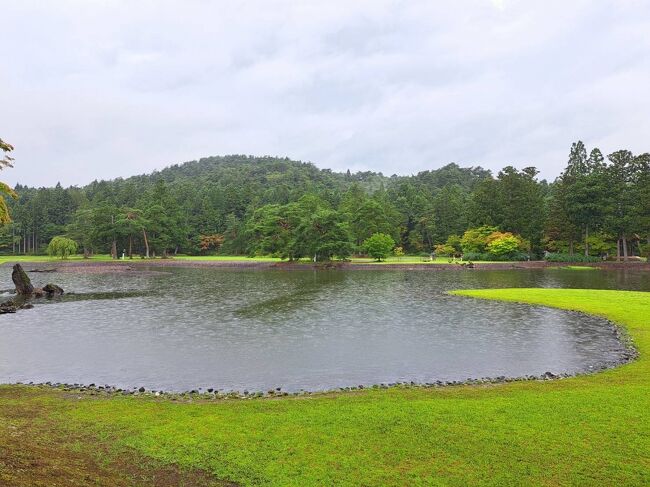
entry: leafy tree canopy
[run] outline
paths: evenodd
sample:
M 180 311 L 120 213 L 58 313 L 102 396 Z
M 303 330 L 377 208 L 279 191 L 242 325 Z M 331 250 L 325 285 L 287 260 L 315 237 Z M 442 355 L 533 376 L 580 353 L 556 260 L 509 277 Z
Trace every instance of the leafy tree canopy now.
M 378 261 L 385 259 L 390 255 L 395 246 L 395 242 L 391 236 L 383 233 L 375 233 L 367 239 L 364 244 L 365 249 L 369 256 Z

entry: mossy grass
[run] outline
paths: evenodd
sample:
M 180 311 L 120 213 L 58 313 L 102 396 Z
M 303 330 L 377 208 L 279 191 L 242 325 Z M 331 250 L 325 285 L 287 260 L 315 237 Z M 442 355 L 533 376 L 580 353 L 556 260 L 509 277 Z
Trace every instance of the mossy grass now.
M 533 381 L 437 388 L 395 388 L 272 399 L 177 402 L 151 397 L 114 396 L 107 398 L 17 386 L 0 386 L 0 410 L 7 414 L 36 407 L 47 410 L 48 419 L 39 426 L 55 442 L 62 431 L 93 431 L 98 443 L 117 451 L 129 450 L 159 463 L 206 471 L 219 479 L 254 485 L 649 485 L 650 471 L 650 293 L 636 292 L 562 289 L 498 289 L 455 292 L 459 295 L 549 306 L 600 315 L 625 327 L 640 353 L 638 361 L 600 373 L 553 381 Z M 80 446 L 91 451 L 107 451 L 90 442 Z M 16 434 L 0 427 L 0 435 Z

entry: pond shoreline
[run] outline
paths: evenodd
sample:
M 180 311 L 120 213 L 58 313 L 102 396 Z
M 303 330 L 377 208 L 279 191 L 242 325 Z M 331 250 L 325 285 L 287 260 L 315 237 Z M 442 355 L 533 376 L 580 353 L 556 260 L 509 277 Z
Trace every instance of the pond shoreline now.
M 0 383 L 0 386 L 19 386 L 23 387 L 53 389 L 59 391 L 92 396 L 138 396 L 178 401 L 204 400 L 209 401 L 235 399 L 240 400 L 280 398 L 285 397 L 307 397 L 351 393 L 357 391 L 385 389 L 433 389 L 466 386 L 492 386 L 501 384 L 533 381 L 538 382 L 562 380 L 593 375 L 626 365 L 638 359 L 639 353 L 623 329 L 614 323 L 609 322 L 618 338 L 625 346 L 626 352 L 622 359 L 607 362 L 590 370 L 573 373 L 562 373 L 556 374 L 549 371 L 539 375 L 527 375 L 514 377 L 506 376 L 471 378 L 463 380 L 437 380 L 429 382 L 403 381 L 365 385 L 345 386 L 322 390 L 284 391 L 281 386 L 264 391 L 240 391 L 201 387 L 185 391 L 149 390 L 142 386 L 138 387 L 122 388 L 110 385 L 84 384 L 73 384 L 47 381 L 39 383 L 29 382 Z
M 57 260 L 47 261 L 20 261 L 28 267 L 28 272 L 112 273 L 128 273 L 134 271 L 142 272 L 142 268 L 153 267 L 210 268 L 293 271 L 298 270 L 342 270 L 367 271 L 388 270 L 423 271 L 456 271 L 511 270 L 565 268 L 579 265 L 575 263 L 563 263 L 542 261 L 475 263 L 471 267 L 464 263 L 367 263 L 341 262 L 322 263 L 272 262 L 228 260 L 213 261 L 169 258 L 170 259 L 136 259 L 121 261 L 61 261 Z M 595 263 L 580 264 L 580 266 L 602 270 L 623 270 L 650 271 L 650 263 L 632 262 L 599 262 Z M 2 264 L 6 266 L 11 265 L 9 261 Z

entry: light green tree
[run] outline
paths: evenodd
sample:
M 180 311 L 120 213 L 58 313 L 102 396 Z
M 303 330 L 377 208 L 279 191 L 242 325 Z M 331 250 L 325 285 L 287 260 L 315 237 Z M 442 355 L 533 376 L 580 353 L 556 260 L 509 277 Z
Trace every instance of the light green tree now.
M 364 246 L 368 255 L 369 255 L 376 260 L 379 261 L 388 257 L 395 246 L 395 242 L 391 236 L 383 233 L 375 233 L 365 241 Z
M 73 240 L 66 237 L 61 236 L 57 236 L 52 239 L 49 244 L 47 249 L 48 253 L 51 257 L 57 256 L 62 259 L 66 259 L 72 254 L 76 253 L 77 249 L 77 243 Z

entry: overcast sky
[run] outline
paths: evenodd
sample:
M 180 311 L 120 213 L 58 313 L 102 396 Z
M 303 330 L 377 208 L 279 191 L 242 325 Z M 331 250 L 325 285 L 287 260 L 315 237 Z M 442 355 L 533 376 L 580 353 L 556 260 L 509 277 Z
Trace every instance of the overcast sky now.
M 571 142 L 579 139 L 608 153 L 624 147 L 636 153 L 650 150 L 650 2 L 646 1 L 331 1 L 56 1 L 0 0 L 0 137 L 15 146 L 16 166 L 0 175 L 7 182 L 33 185 L 74 184 L 149 172 L 176 163 L 212 155 L 241 154 L 286 156 L 336 170 L 372 170 L 407 175 L 453 162 L 490 168 L 537 166 L 545 178 L 553 179 L 564 165 Z

